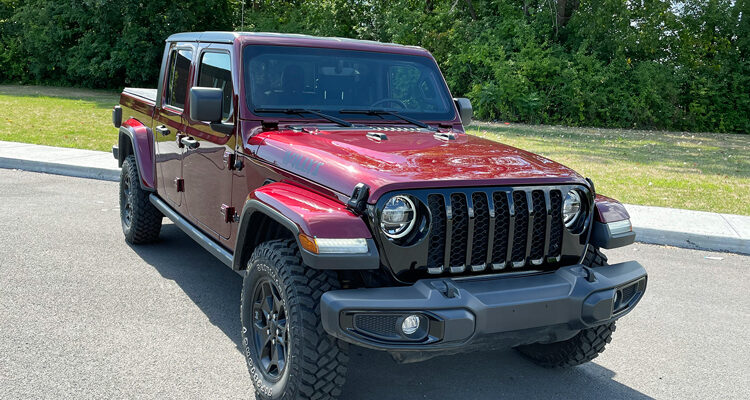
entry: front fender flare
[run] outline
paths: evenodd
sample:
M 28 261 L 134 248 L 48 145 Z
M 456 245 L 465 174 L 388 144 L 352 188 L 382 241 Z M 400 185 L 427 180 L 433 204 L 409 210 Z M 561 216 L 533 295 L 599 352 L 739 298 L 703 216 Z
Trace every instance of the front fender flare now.
M 380 265 L 377 247 L 365 222 L 339 202 L 301 187 L 281 182 L 275 182 L 257 189 L 248 195 L 241 214 L 236 242 L 233 269 L 239 270 L 244 268 L 243 262 L 249 258 L 247 252 L 252 252 L 253 248 L 246 248 L 250 238 L 248 234 L 253 228 L 250 224 L 254 213 L 261 213 L 279 223 L 291 232 L 296 241 L 305 264 L 316 269 L 359 270 L 378 269 Z M 313 238 L 365 238 L 368 244 L 368 252 L 361 254 L 315 254 L 301 248 L 298 237 L 301 233 Z
M 594 219 L 590 236 L 590 244 L 600 248 L 609 249 L 617 248 L 629 245 L 634 242 L 636 237 L 635 232 L 633 232 L 629 214 L 623 204 L 618 201 L 608 197 L 596 194 L 595 200 Z
M 118 166 L 121 167 L 124 160 L 127 156 L 126 148 L 130 148 L 135 156 L 137 168 L 140 176 L 141 187 L 145 190 L 152 191 L 156 191 L 156 179 L 153 144 L 153 133 L 150 128 L 133 118 L 131 118 L 121 124 L 119 129 L 118 148 Z

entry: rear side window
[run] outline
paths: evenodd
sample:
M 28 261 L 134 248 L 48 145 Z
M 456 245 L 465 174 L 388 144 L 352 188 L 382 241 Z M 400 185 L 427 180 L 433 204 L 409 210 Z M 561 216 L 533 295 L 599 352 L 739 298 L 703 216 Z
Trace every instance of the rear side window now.
M 166 99 L 165 103 L 172 106 L 180 109 L 184 109 L 187 92 L 189 71 L 192 58 L 192 50 L 186 49 L 180 49 L 178 50 L 173 50 L 170 59 L 170 63 L 168 73 Z
M 229 118 L 232 108 L 232 91 L 231 68 L 231 59 L 229 53 L 207 52 L 202 55 L 199 70 L 198 87 L 210 87 L 223 89 L 223 98 L 222 107 L 224 120 Z

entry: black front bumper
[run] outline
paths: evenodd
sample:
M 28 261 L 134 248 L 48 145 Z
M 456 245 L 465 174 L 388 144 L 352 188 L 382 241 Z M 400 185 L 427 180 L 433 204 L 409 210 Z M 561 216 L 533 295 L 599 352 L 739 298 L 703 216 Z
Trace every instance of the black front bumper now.
M 553 272 L 510 276 L 506 275 L 458 279 L 423 279 L 410 286 L 330 291 L 324 294 L 321 300 L 322 323 L 328 333 L 343 340 L 370 348 L 394 351 L 420 351 L 456 349 L 483 342 L 488 339 L 512 346 L 537 342 L 552 342 L 567 339 L 582 329 L 610 322 L 624 315 L 634 308 L 645 292 L 647 273 L 639 263 L 632 261 L 596 268 L 574 265 L 561 268 Z M 400 331 L 401 322 L 407 315 L 418 315 L 422 328 L 411 338 Z

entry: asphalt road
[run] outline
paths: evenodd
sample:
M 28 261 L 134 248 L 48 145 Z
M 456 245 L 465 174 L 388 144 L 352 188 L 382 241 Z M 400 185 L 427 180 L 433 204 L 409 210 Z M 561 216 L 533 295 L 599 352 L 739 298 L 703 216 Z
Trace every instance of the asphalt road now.
M 222 265 L 170 223 L 163 226 L 161 243 L 131 248 L 123 240 L 118 216 L 116 183 L 0 169 L 0 398 L 252 398 L 252 387 L 238 345 L 240 341 L 239 308 L 241 277 Z M 649 272 L 649 289 L 637 309 L 619 322 L 613 341 L 595 362 L 568 370 L 549 370 L 536 367 L 509 350 L 442 357 L 415 364 L 397 365 L 387 354 L 355 348 L 343 399 L 352 399 L 645 398 L 750 398 L 750 257 L 638 244 L 606 253 L 613 262 L 635 259 L 643 263 Z

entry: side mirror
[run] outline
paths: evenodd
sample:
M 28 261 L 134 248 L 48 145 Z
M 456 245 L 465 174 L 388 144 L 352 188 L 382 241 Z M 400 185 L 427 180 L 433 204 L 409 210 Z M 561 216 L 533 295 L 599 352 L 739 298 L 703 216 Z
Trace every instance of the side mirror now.
M 223 93 L 220 88 L 196 87 L 190 88 L 190 118 L 194 121 L 199 121 L 220 122 L 222 118 L 222 109 Z
M 454 98 L 454 102 L 458 110 L 461 121 L 464 126 L 467 126 L 471 124 L 472 120 L 473 113 L 473 109 L 470 100 L 467 98 Z
M 190 119 L 194 121 L 209 121 L 212 129 L 226 135 L 230 135 L 234 129 L 234 124 L 222 123 L 223 111 L 223 92 L 221 88 L 199 87 L 192 87 L 190 90 Z

